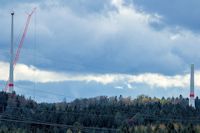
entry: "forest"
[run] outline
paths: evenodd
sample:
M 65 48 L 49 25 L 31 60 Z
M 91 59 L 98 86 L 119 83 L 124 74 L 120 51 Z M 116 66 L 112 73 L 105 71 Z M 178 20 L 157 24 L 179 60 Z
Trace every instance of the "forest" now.
M 64 101 L 57 103 L 38 103 L 30 98 L 26 98 L 15 93 L 9 94 L 4 92 L 0 92 L 0 133 L 25 133 L 29 132 L 34 133 L 105 133 L 174 133 L 200 133 L 200 100 L 197 96 L 195 99 L 196 109 L 188 106 L 189 99 L 185 98 L 180 95 L 179 97 L 161 98 L 152 97 L 141 95 L 136 98 L 117 96 L 110 97 L 102 96 L 91 98 L 76 99 L 71 102 Z

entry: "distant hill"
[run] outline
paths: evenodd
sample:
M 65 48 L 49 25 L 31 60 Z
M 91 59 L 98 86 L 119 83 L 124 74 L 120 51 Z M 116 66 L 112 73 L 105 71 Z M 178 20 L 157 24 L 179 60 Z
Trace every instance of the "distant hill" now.
M 14 132 L 18 133 L 27 132 L 40 133 L 44 132 L 61 133 L 71 133 L 75 132 L 82 133 L 97 133 L 101 132 L 106 133 L 141 133 L 139 132 L 147 133 L 151 132 L 158 133 L 169 133 L 183 132 L 187 133 L 192 132 L 200 132 L 200 101 L 197 96 L 195 100 L 196 104 L 196 109 L 192 108 L 188 106 L 188 98 L 183 98 L 181 95 L 177 98 L 164 98 L 160 99 L 156 98 L 152 98 L 144 95 L 139 96 L 135 99 L 131 99 L 131 97 L 125 97 L 121 96 L 112 97 L 102 96 L 86 99 L 77 99 L 69 103 L 64 101 L 59 103 L 37 103 L 31 99 L 27 99 L 23 96 L 16 95 L 15 93 L 11 94 L 0 92 L 0 132 Z

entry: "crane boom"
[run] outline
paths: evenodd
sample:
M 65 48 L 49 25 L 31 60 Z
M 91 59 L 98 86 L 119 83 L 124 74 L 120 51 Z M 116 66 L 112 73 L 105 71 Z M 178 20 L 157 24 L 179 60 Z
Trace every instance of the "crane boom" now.
M 21 39 L 17 50 L 15 58 L 13 64 L 14 64 L 14 68 L 16 64 L 19 59 L 20 52 L 22 47 L 24 43 L 24 42 L 27 32 L 30 22 L 33 12 L 34 13 L 36 9 L 35 7 L 33 10 L 28 16 L 24 31 Z
M 16 64 L 19 59 L 20 54 L 22 46 L 23 46 L 25 38 L 27 33 L 31 18 L 33 14 L 36 10 L 36 8 L 34 8 L 30 14 L 28 16 L 24 30 L 23 34 L 20 40 L 20 42 L 18 46 L 18 48 L 16 52 L 16 55 L 13 61 L 13 70 L 15 68 Z M 6 83 L 5 88 L 2 90 L 7 91 L 8 89 L 9 84 L 8 86 L 9 83 L 9 79 Z

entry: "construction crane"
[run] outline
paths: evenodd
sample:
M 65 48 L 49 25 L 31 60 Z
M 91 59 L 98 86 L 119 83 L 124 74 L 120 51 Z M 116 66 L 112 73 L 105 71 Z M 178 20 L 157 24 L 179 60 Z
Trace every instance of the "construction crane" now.
M 13 61 L 13 70 L 15 67 L 17 62 L 18 62 L 22 46 L 23 46 L 24 42 L 28 29 L 30 22 L 32 16 L 36 10 L 36 9 L 35 7 L 29 15 L 28 13 L 28 16 L 24 30 L 23 34 L 20 40 L 16 53 L 16 55 Z M 9 80 L 7 80 L 5 87 L 3 90 L 3 91 L 7 92 L 8 90 L 9 84 Z

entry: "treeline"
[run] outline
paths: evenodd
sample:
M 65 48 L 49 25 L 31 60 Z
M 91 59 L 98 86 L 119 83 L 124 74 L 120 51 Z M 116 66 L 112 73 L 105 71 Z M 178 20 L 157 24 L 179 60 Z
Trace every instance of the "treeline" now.
M 37 133 L 44 132 L 72 133 L 77 132 L 84 133 L 88 132 L 95 133 L 116 133 L 148 133 L 152 132 L 157 133 L 177 133 L 200 132 L 200 101 L 197 96 L 195 100 L 196 105 L 195 109 L 188 106 L 189 99 L 181 96 L 174 98 L 160 98 L 162 99 L 148 97 L 143 95 L 139 96 L 135 99 L 128 97 L 119 96 L 111 97 L 103 96 L 86 99 L 77 99 L 68 103 L 65 101 L 58 103 L 41 103 L 39 104 L 32 100 L 31 98 L 27 99 L 23 96 L 16 95 L 15 93 L 11 94 L 0 92 L 0 132 L 30 132 Z

